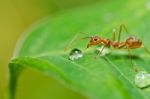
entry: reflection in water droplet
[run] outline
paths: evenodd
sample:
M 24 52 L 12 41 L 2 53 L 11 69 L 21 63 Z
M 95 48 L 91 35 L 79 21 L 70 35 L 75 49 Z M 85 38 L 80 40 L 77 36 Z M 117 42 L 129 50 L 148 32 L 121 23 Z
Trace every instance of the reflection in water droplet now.
M 101 56 L 103 56 L 107 55 L 111 52 L 109 48 L 103 48 L 105 49 L 102 48 L 105 47 L 103 46 L 99 47 L 96 49 L 96 54 L 98 54 Z M 102 49 L 104 50 L 102 52 L 101 54 L 98 53 L 100 53 Z
M 81 50 L 77 49 L 73 49 L 73 51 L 72 49 L 69 55 L 69 59 L 71 60 L 75 60 L 80 58 L 83 57 L 83 54 Z
M 136 74 L 135 79 L 135 84 L 140 88 L 144 88 L 150 86 L 150 74 L 144 71 L 140 71 L 140 72 Z

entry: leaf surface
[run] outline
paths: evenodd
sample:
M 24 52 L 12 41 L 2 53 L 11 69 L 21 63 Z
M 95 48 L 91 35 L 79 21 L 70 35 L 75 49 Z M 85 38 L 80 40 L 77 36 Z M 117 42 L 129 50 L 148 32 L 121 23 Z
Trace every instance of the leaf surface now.
M 82 32 L 87 32 L 91 35 L 97 34 L 104 38 L 108 38 L 111 39 L 112 35 L 112 29 L 116 27 L 119 31 L 119 25 L 123 23 L 125 24 L 130 32 L 129 34 L 123 32 L 121 36 L 121 41 L 125 41 L 128 36 L 133 34 L 137 36 L 141 39 L 148 49 L 150 49 L 149 40 L 150 34 L 147 33 L 150 31 L 149 8 L 149 2 L 145 0 L 136 2 L 135 0 L 129 1 L 124 2 L 120 0 L 117 0 L 117 2 L 111 1 L 107 1 L 103 2 L 90 6 L 77 8 L 66 12 L 61 13 L 52 18 L 50 16 L 48 19 L 41 22 L 35 27 L 28 31 L 28 35 L 24 37 L 24 39 L 20 41 L 15 58 L 9 63 L 11 77 L 10 82 L 10 97 L 13 99 L 15 95 L 15 91 L 17 83 L 19 76 L 24 69 L 33 69 L 39 71 L 40 73 L 55 77 L 57 79 L 61 82 L 73 89 L 85 95 L 89 98 L 99 99 L 103 98 L 108 99 L 149 99 L 150 95 L 150 88 L 141 89 L 137 87 L 134 83 L 134 79 L 136 74 L 129 63 L 128 55 L 127 50 L 112 50 L 111 54 L 106 56 L 95 59 L 95 53 L 94 55 L 95 48 L 90 48 L 85 50 L 88 40 L 78 42 L 74 47 L 84 50 L 84 57 L 78 60 L 72 61 L 68 60 L 68 52 L 63 51 L 65 47 L 77 33 Z M 142 70 L 149 72 L 150 70 L 150 60 L 148 55 L 142 49 L 138 49 L 131 52 L 136 56 L 133 58 L 133 62 L 136 67 Z

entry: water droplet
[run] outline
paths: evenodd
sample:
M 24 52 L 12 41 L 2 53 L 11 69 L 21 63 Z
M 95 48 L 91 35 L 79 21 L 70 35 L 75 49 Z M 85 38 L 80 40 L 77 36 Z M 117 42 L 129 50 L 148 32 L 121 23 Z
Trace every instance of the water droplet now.
M 102 47 L 98 47 L 96 50 L 96 54 L 100 53 L 102 49 L 104 50 L 102 52 L 102 53 L 98 55 L 103 56 L 110 54 L 109 53 L 111 52 L 109 48 L 104 48 L 104 49 L 103 48 L 104 46 L 100 46 Z
M 140 88 L 144 88 L 150 86 L 150 73 L 148 73 L 144 71 L 140 71 L 140 72 L 136 74 L 135 79 L 135 84 Z
M 72 49 L 69 55 L 69 59 L 72 60 L 76 60 L 84 56 L 83 55 L 83 54 L 81 50 L 77 49 L 73 49 L 73 51 Z

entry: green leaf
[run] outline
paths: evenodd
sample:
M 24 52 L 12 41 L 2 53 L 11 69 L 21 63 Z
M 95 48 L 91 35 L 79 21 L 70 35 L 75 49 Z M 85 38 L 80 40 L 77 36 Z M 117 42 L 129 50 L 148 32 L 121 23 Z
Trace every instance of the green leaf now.
M 145 0 L 136 2 L 136 0 L 129 1 L 129 0 L 125 2 L 120 0 L 115 1 L 107 1 L 103 2 L 93 5 L 85 7 L 81 7 L 76 9 L 61 13 L 52 18 L 52 17 L 42 21 L 35 27 L 28 31 L 28 35 L 24 37 L 24 39 L 20 41 L 16 52 L 15 58 L 11 61 L 9 65 L 10 69 L 10 97 L 13 99 L 15 95 L 17 81 L 24 69 L 31 69 L 36 70 L 43 74 L 55 77 L 57 79 L 61 82 L 73 89 L 85 95 L 89 98 L 100 99 L 138 99 L 149 99 L 150 95 L 150 88 L 141 89 L 137 87 L 134 83 L 134 79 L 136 74 L 133 69 L 129 63 L 128 55 L 127 50 L 112 50 L 112 53 L 106 56 L 95 59 L 94 48 L 90 48 L 85 50 L 87 42 L 87 40 L 80 42 L 73 47 L 80 48 L 85 51 L 85 52 L 84 57 L 78 60 L 72 61 L 68 60 L 68 52 L 63 51 L 65 47 L 77 33 L 82 32 L 87 32 L 91 35 L 97 34 L 104 38 L 111 38 L 112 34 L 112 29 L 115 28 L 119 29 L 119 25 L 123 23 L 125 24 L 130 32 L 130 34 L 122 34 L 121 40 L 124 41 L 128 36 L 133 34 L 137 36 L 141 39 L 148 49 L 150 49 L 149 40 L 150 34 L 148 33 L 150 30 L 150 18 L 149 20 L 150 12 L 150 2 Z M 136 57 L 132 59 L 134 65 L 141 70 L 150 71 L 150 60 L 148 55 L 141 49 L 135 49 L 137 50 L 132 50 L 132 54 L 136 55 Z

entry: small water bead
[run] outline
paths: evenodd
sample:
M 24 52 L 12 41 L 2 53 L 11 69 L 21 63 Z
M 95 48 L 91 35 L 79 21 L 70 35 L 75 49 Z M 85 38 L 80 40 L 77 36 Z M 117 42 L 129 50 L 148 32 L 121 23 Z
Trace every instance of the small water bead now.
M 102 47 L 98 47 L 96 50 L 96 54 L 100 53 L 102 49 L 104 50 L 102 52 L 102 53 L 98 55 L 103 56 L 110 54 L 109 53 L 111 52 L 109 48 L 104 48 L 104 49 L 103 48 L 104 46 L 100 46 Z
M 73 51 L 72 49 L 69 55 L 69 59 L 72 60 L 76 60 L 84 56 L 83 55 L 83 54 L 81 50 L 77 49 L 73 49 Z
M 135 79 L 135 84 L 140 88 L 144 88 L 150 86 L 150 73 L 148 73 L 144 71 L 140 71 L 140 72 L 136 74 Z

